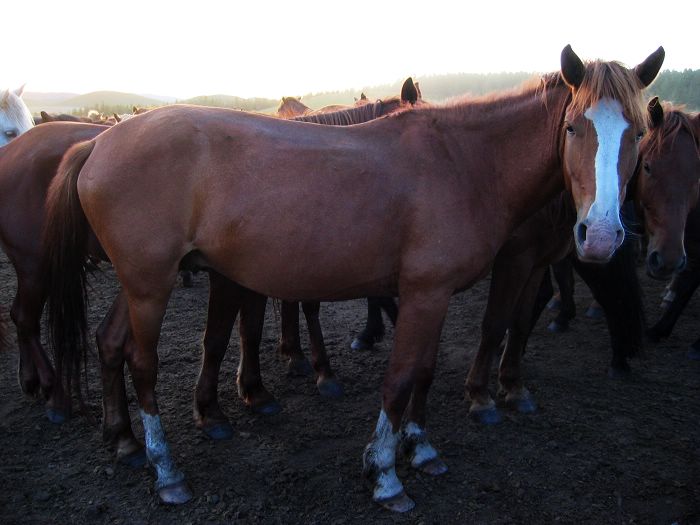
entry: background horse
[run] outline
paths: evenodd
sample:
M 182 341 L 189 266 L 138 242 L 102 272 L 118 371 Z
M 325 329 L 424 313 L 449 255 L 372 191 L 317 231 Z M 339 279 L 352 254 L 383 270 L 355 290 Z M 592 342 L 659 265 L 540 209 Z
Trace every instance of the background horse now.
M 618 219 L 619 202 L 634 168 L 644 116 L 640 92 L 657 74 L 665 54 L 661 48 L 632 71 L 612 62 L 582 63 L 568 45 L 562 53 L 562 71 L 520 91 L 488 100 L 412 111 L 350 127 L 314 126 L 228 110 L 182 106 L 163 107 L 121 124 L 93 140 L 70 149 L 51 188 L 46 236 L 51 323 L 55 336 L 80 337 L 84 319 L 83 261 L 90 225 L 115 268 L 126 297 L 135 343 L 126 356 L 139 399 L 148 458 L 157 470 L 156 490 L 163 501 L 177 504 L 192 498 L 181 471 L 175 466 L 164 434 L 155 393 L 158 339 L 165 308 L 180 266 L 206 267 L 256 293 L 291 300 L 339 300 L 370 295 L 399 295 L 401 303 L 394 346 L 383 386 L 383 402 L 375 432 L 363 455 L 366 475 L 374 482 L 374 500 L 393 510 L 406 511 L 413 506 L 395 472 L 395 457 L 399 441 L 412 466 L 434 476 L 447 470 L 425 433 L 427 394 L 432 381 L 441 327 L 451 295 L 480 279 L 513 229 L 567 185 L 572 191 L 578 218 L 574 233 L 580 258 L 592 261 L 608 261 L 625 236 Z
M 642 200 L 638 210 L 650 224 L 649 254 L 647 258 L 647 274 L 656 278 L 666 277 L 675 270 L 679 272 L 673 279 L 672 288 L 676 294 L 661 317 L 647 332 L 654 342 L 669 336 L 681 313 L 700 283 L 700 208 L 697 204 L 700 175 L 700 115 L 688 113 L 679 108 L 668 105 L 664 108 L 658 103 L 653 106 L 653 127 L 643 143 L 644 161 L 642 174 L 640 180 L 645 194 L 658 196 L 666 200 L 674 209 L 674 213 L 669 215 L 658 214 L 649 204 L 649 200 Z M 700 339 L 690 345 L 689 354 L 691 358 L 700 358 Z M 671 250 L 663 250 L 662 244 L 673 240 L 675 248 Z M 672 227 L 676 237 L 669 238 L 665 232 Z
M 107 128 L 103 126 L 65 122 L 58 122 L 35 127 L 0 149 L 0 245 L 10 260 L 17 274 L 17 291 L 11 310 L 11 316 L 17 330 L 17 337 L 20 354 L 18 376 L 22 391 L 29 395 L 36 395 L 41 391 L 47 398 L 47 416 L 52 422 L 59 423 L 65 420 L 70 410 L 70 398 L 65 395 L 60 376 L 63 362 L 58 362 L 59 371 L 58 378 L 41 344 L 40 324 L 45 298 L 41 273 L 41 235 L 44 225 L 46 192 L 64 153 L 75 143 L 91 139 Z M 76 371 L 72 366 L 68 370 Z
M 24 85 L 16 90 L 12 91 L 10 90 L 0 91 L 0 147 L 8 143 L 13 139 L 32 128 L 34 124 L 31 114 L 25 103 L 21 98 L 24 90 Z

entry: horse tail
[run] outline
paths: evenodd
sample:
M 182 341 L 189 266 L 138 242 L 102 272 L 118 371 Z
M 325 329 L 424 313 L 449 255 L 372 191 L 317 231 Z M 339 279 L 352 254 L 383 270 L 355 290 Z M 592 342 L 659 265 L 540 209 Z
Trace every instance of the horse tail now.
M 86 283 L 87 241 L 90 228 L 80 203 L 77 188 L 78 175 L 96 144 L 92 141 L 77 143 L 67 151 L 48 190 L 46 205 L 46 219 L 43 237 L 43 268 L 44 288 L 47 299 L 49 338 L 53 351 L 58 380 L 65 381 L 69 396 L 73 377 L 79 379 L 81 366 L 85 368 L 88 346 L 86 309 L 87 305 Z

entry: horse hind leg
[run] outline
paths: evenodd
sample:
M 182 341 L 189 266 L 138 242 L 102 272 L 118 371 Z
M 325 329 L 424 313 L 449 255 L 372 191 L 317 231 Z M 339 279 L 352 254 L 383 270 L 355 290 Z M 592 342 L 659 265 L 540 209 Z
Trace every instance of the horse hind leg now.
M 209 437 L 215 440 L 230 439 L 233 435 L 233 428 L 229 420 L 219 406 L 218 397 L 218 383 L 221 364 L 227 350 L 233 326 L 239 311 L 242 298 L 240 287 L 214 271 L 209 271 L 210 288 L 207 321 L 203 342 L 203 351 L 202 362 L 195 390 L 194 401 L 194 419 L 197 426 Z
M 265 415 L 272 415 L 281 412 L 281 406 L 263 384 L 260 371 L 259 349 L 262 338 L 262 334 L 267 297 L 243 288 L 243 299 L 240 316 L 239 326 L 241 358 L 238 371 L 238 385 L 239 395 L 254 412 Z
M 11 311 L 11 317 L 17 329 L 17 336 L 20 353 L 18 376 L 21 389 L 28 395 L 37 395 L 39 391 L 43 392 L 47 399 L 46 410 L 47 417 L 51 422 L 59 424 L 64 422 L 70 416 L 71 408 L 71 402 L 63 387 L 60 377 L 55 374 L 54 369 L 40 342 L 40 320 L 44 302 L 42 292 L 36 283 L 38 279 L 32 279 L 31 275 L 27 275 L 23 272 L 18 272 L 18 287 Z
M 155 489 L 161 501 L 168 504 L 177 504 L 184 503 L 192 498 L 192 494 L 185 480 L 185 475 L 175 465 L 160 417 L 155 391 L 158 363 L 157 346 L 163 319 L 169 296 L 176 278 L 176 268 L 173 268 L 168 280 L 157 281 L 155 276 L 142 282 L 137 282 L 120 276 L 124 285 L 129 307 L 129 314 L 135 343 L 126 354 L 128 364 L 139 401 L 141 418 L 143 423 L 146 452 L 149 462 L 155 468 L 157 475 Z M 143 284 L 148 282 L 148 288 Z

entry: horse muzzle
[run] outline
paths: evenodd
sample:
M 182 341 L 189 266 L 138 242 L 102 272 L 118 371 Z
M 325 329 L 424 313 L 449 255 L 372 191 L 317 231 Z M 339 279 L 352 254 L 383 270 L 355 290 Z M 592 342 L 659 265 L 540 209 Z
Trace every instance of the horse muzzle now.
M 616 224 L 610 221 L 601 220 L 593 221 L 587 219 L 577 223 L 574 229 L 574 238 L 578 256 L 581 261 L 595 263 L 605 263 L 609 261 L 617 249 L 622 243 L 624 239 L 624 230 L 619 222 Z

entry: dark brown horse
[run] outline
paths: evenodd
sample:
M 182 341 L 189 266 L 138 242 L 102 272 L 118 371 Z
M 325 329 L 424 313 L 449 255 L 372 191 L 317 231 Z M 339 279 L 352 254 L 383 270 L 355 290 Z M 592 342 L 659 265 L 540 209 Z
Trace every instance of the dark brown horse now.
M 394 347 L 382 389 L 383 401 L 375 432 L 364 454 L 365 473 L 374 483 L 374 499 L 392 510 L 405 511 L 413 506 L 395 472 L 395 454 L 400 442 L 412 466 L 434 476 L 447 470 L 425 433 L 425 407 L 435 365 L 440 331 L 451 295 L 481 279 L 512 230 L 566 186 L 571 189 L 578 217 L 574 238 L 581 259 L 606 262 L 624 238 L 617 211 L 637 158 L 637 138 L 645 126 L 641 90 L 655 78 L 664 57 L 661 47 L 633 71 L 613 62 L 582 63 L 568 45 L 562 53 L 562 71 L 516 92 L 485 100 L 406 112 L 360 125 L 344 127 L 317 126 L 228 110 L 174 105 L 131 119 L 68 151 L 52 187 L 46 233 L 51 323 L 56 343 L 81 334 L 84 289 L 83 269 L 85 237 L 92 229 L 112 262 L 123 287 L 135 342 L 125 351 L 143 418 L 147 455 L 157 472 L 156 489 L 163 502 L 180 503 L 192 497 L 182 473 L 174 464 L 159 415 L 155 391 L 159 329 L 179 267 L 196 265 L 213 270 L 251 293 L 291 300 L 341 300 L 370 295 L 398 295 L 401 303 Z M 261 309 L 249 299 L 249 312 L 258 327 Z
M 662 316 L 648 331 L 650 338 L 656 341 L 669 336 L 681 313 L 700 283 L 700 208 L 697 204 L 700 175 L 700 115 L 687 113 L 680 108 L 668 106 L 664 109 L 659 103 L 654 106 L 652 131 L 643 143 L 644 163 L 640 181 L 647 194 L 666 199 L 676 212 L 666 216 L 660 214 L 644 199 L 640 204 L 639 210 L 649 225 L 649 254 L 647 258 L 647 271 L 652 277 L 661 278 L 666 277 L 675 270 L 680 272 L 673 278 L 672 289 L 676 294 Z M 700 357 L 700 339 L 690 346 L 689 356 L 694 359 Z M 674 249 L 662 249 L 667 244 L 671 244 Z M 666 231 L 672 232 L 676 236 L 669 238 Z M 683 267 L 687 259 L 687 266 Z
M 54 370 L 40 342 L 40 323 L 45 296 L 41 274 L 41 234 L 44 224 L 46 191 L 55 174 L 62 157 L 69 147 L 79 142 L 93 138 L 107 128 L 97 125 L 62 122 L 36 126 L 0 149 L 0 245 L 7 255 L 17 274 L 17 292 L 11 310 L 11 317 L 16 326 L 20 355 L 18 376 L 21 388 L 26 394 L 35 395 L 41 391 L 47 398 L 47 415 L 52 422 L 63 422 L 70 408 L 70 400 L 66 397 L 60 380 L 55 377 Z

